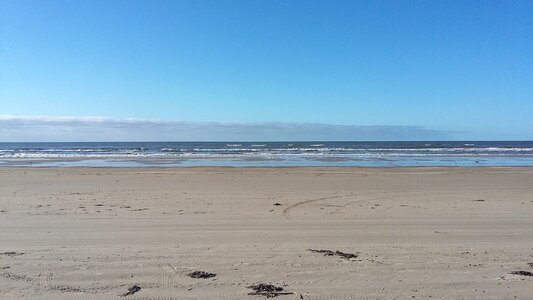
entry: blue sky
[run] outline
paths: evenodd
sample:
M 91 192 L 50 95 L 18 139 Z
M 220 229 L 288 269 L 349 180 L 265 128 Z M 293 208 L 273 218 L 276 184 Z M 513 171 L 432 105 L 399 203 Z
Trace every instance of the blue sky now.
M 0 116 L 0 140 L 33 139 L 37 137 L 16 124 L 34 122 L 33 128 L 42 128 L 39 139 L 62 140 L 77 139 L 71 132 L 93 126 L 95 133 L 106 124 L 103 120 L 128 124 L 170 122 L 175 129 L 185 122 L 205 127 L 200 139 L 215 139 L 221 135 L 215 128 L 222 124 L 239 124 L 239 130 L 226 138 L 252 140 L 254 135 L 244 133 L 247 127 L 269 124 L 278 130 L 280 139 L 284 139 L 282 126 L 331 126 L 332 131 L 342 129 L 334 139 L 391 139 L 398 129 L 412 130 L 413 134 L 402 134 L 398 139 L 533 139 L 533 1 L 180 1 L 4 1 L 0 3 Z M 359 135 L 358 130 L 377 127 L 391 129 L 386 134 L 380 129 L 370 136 Z M 160 135 L 154 125 L 152 139 L 182 139 L 180 135 Z M 125 138 L 119 131 L 100 138 L 108 140 Z M 303 136 L 295 132 L 290 139 L 313 139 L 312 134 Z M 277 139 L 276 133 L 265 136 L 257 133 L 257 139 Z M 82 127 L 72 127 L 72 119 L 84 122 Z M 316 134 L 316 139 L 329 139 L 325 133 Z M 143 120 L 131 123 L 130 118 Z M 91 140 L 89 135 L 77 135 Z

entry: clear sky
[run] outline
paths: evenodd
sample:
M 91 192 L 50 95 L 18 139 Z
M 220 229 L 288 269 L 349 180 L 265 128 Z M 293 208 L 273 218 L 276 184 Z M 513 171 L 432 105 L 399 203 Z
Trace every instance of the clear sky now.
M 21 131 L 20 122 L 42 122 L 34 125 L 43 128 L 51 122 L 56 131 L 58 122 L 71 127 L 71 121 L 92 123 L 95 116 L 117 123 L 129 118 L 143 119 L 139 123 L 163 120 L 178 128 L 182 121 L 214 127 L 226 122 L 238 123 L 240 130 L 260 124 L 323 124 L 346 128 L 410 128 L 427 131 L 424 136 L 414 134 L 412 139 L 533 139 L 533 1 L 281 1 L 267 0 L 249 1 L 177 1 L 46 1 L 2 0 L 0 6 L 0 140 L 13 140 Z M 345 133 L 341 139 L 358 139 L 360 135 Z M 379 133 L 366 139 L 392 139 Z M 61 140 L 59 133 L 55 131 L 54 139 Z M 328 138 L 317 134 L 317 139 Z

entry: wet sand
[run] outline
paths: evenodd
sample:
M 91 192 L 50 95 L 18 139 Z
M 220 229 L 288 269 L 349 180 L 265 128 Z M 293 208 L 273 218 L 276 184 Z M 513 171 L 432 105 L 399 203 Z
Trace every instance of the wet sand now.
M 249 286 L 264 283 L 282 287 L 289 295 L 280 295 L 278 299 L 491 299 L 530 298 L 533 276 L 509 274 L 514 271 L 533 271 L 533 219 L 533 168 L 234 168 L 143 168 L 139 169 L 85 168 L 0 168 L 0 298 L 11 299 L 120 299 L 133 287 L 130 298 L 159 299 L 264 299 L 262 295 L 247 295 L 253 291 Z M 310 251 L 309 249 L 338 251 L 358 256 L 349 258 Z M 193 271 L 206 271 L 217 275 L 205 279 L 188 277 Z

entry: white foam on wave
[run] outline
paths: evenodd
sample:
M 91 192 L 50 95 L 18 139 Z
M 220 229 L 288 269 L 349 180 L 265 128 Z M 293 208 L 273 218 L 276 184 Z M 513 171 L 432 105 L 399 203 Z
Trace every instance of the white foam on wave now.
M 225 149 L 223 144 L 215 148 L 202 147 L 186 148 L 165 147 L 159 148 L 115 148 L 111 147 L 89 148 L 56 148 L 46 149 L 38 148 L 0 149 L 0 159 L 53 159 L 132 158 L 228 158 L 232 159 L 256 157 L 261 158 L 267 157 L 272 158 L 290 159 L 294 157 L 354 158 L 407 157 L 456 157 L 460 156 L 469 157 L 477 156 L 482 157 L 492 156 L 496 157 L 511 156 L 529 157 L 533 156 L 533 147 L 507 147 L 503 146 L 481 147 L 442 147 L 420 148 L 412 147 L 400 148 L 386 147 L 380 148 L 350 147 L 324 147 L 324 144 L 308 144 L 301 147 L 291 146 L 284 147 L 279 145 L 266 146 L 269 144 L 252 144 L 248 147 L 242 148 L 242 144 L 227 144 Z

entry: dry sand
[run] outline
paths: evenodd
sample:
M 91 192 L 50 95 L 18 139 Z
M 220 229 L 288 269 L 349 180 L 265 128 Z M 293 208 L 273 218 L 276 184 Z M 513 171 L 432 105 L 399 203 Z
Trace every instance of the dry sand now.
M 263 299 L 263 296 L 248 295 L 250 284 L 268 283 L 283 287 L 289 294 L 278 299 L 485 299 L 532 299 L 533 277 L 509 274 L 513 271 L 533 271 L 528 263 L 533 262 L 533 168 L 417 168 L 399 169 L 324 168 L 193 168 L 156 169 L 61 168 L 0 168 L 0 298 L 11 299 L 124 299 L 123 295 L 134 284 L 141 288 L 131 298 L 158 299 Z M 336 256 L 326 256 L 306 249 L 341 251 L 359 255 L 349 260 Z M 216 273 L 216 277 L 199 280 L 186 275 L 195 270 Z

